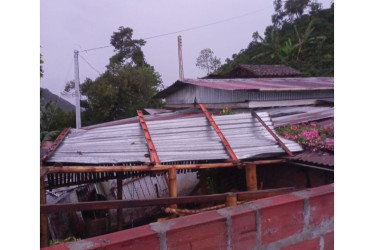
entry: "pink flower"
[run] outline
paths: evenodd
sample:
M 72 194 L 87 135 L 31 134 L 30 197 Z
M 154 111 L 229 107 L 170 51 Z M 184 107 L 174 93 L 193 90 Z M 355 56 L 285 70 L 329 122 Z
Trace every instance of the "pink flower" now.
M 285 136 L 286 139 L 289 139 L 290 137 L 289 133 L 287 131 L 284 136 Z
M 297 128 L 297 125 L 292 125 L 291 128 L 293 130 L 297 130 L 298 126 Z

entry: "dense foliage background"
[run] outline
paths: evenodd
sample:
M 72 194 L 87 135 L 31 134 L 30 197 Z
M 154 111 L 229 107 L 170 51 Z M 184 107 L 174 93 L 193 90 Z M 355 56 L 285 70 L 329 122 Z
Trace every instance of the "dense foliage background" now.
M 272 25 L 268 26 L 263 37 L 257 32 L 253 33 L 253 41 L 249 43 L 248 47 L 233 55 L 231 59 L 227 58 L 225 63 L 214 73 L 218 75 L 223 75 L 229 72 L 240 64 L 282 64 L 290 66 L 300 71 L 306 76 L 334 76 L 334 3 L 327 9 L 321 9 L 320 3 L 301 0 L 287 0 L 283 5 L 282 1 L 274 0 L 275 13 L 272 17 Z M 296 6 L 294 9 L 292 3 Z M 307 14 L 303 13 L 309 11 Z

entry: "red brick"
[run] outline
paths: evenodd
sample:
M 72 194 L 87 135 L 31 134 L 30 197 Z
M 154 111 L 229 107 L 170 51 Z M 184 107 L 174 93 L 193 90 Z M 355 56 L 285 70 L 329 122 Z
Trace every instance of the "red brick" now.
M 310 224 L 313 225 L 318 225 L 322 222 L 333 217 L 334 217 L 334 193 L 329 193 L 331 194 L 321 195 L 323 196 L 310 197 L 309 200 L 311 215 L 311 220 Z
M 304 223 L 303 213 L 304 201 L 303 199 L 293 199 L 288 196 L 282 194 L 283 198 L 277 198 L 277 201 L 271 206 L 266 207 L 261 209 L 261 236 L 262 244 L 267 244 L 289 236 L 293 235 L 302 231 Z M 276 203 L 281 203 L 279 205 Z M 272 198 L 275 199 L 276 197 Z
M 302 201 L 305 199 L 294 195 L 292 193 L 290 194 L 279 195 L 275 196 L 266 198 L 253 201 L 252 204 L 261 208 L 262 209 L 290 203 L 297 201 Z
M 334 184 L 328 184 L 330 185 L 326 185 L 318 187 L 307 189 L 301 191 L 295 192 L 293 194 L 299 197 L 309 198 L 312 197 L 320 196 L 328 194 L 334 193 Z
M 313 239 L 300 242 L 296 244 L 281 248 L 281 250 L 301 250 L 299 249 L 306 250 L 319 250 L 320 248 L 320 237 Z
M 218 215 L 216 211 L 212 211 L 199 214 L 174 219 L 171 227 L 166 233 L 168 250 L 169 249 L 226 249 L 227 245 L 226 222 L 226 218 Z
M 245 212 L 235 213 L 231 215 L 232 222 L 231 227 L 231 237 L 232 249 L 236 250 L 237 249 L 252 249 L 258 244 L 257 239 L 256 215 L 256 211 L 243 211 Z
M 327 233 L 324 235 L 324 250 L 333 250 L 334 248 L 334 231 Z

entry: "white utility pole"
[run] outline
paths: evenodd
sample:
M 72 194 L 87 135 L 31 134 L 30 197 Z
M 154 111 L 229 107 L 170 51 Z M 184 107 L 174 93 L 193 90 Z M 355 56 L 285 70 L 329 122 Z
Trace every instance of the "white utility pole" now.
M 179 34 L 178 39 L 178 52 L 179 68 L 179 80 L 184 80 L 183 64 L 182 53 L 182 38 Z
M 79 84 L 80 86 L 79 77 L 79 70 L 78 57 L 78 53 L 80 53 L 76 50 L 74 50 L 75 71 L 75 86 L 76 108 L 76 128 L 79 129 L 81 128 L 81 122 L 80 103 L 80 97 Z

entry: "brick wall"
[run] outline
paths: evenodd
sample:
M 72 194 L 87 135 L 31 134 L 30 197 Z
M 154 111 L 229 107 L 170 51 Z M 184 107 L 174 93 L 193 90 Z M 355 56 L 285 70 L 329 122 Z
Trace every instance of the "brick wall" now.
M 169 220 L 164 222 L 159 222 L 127 230 L 70 243 L 67 243 L 48 248 L 55 249 L 139 249 L 143 250 L 148 249 L 279 249 L 286 250 L 301 249 L 305 250 L 312 249 L 321 249 L 326 250 L 333 249 L 334 243 L 334 184 L 319 187 L 259 200 L 232 207 Z

